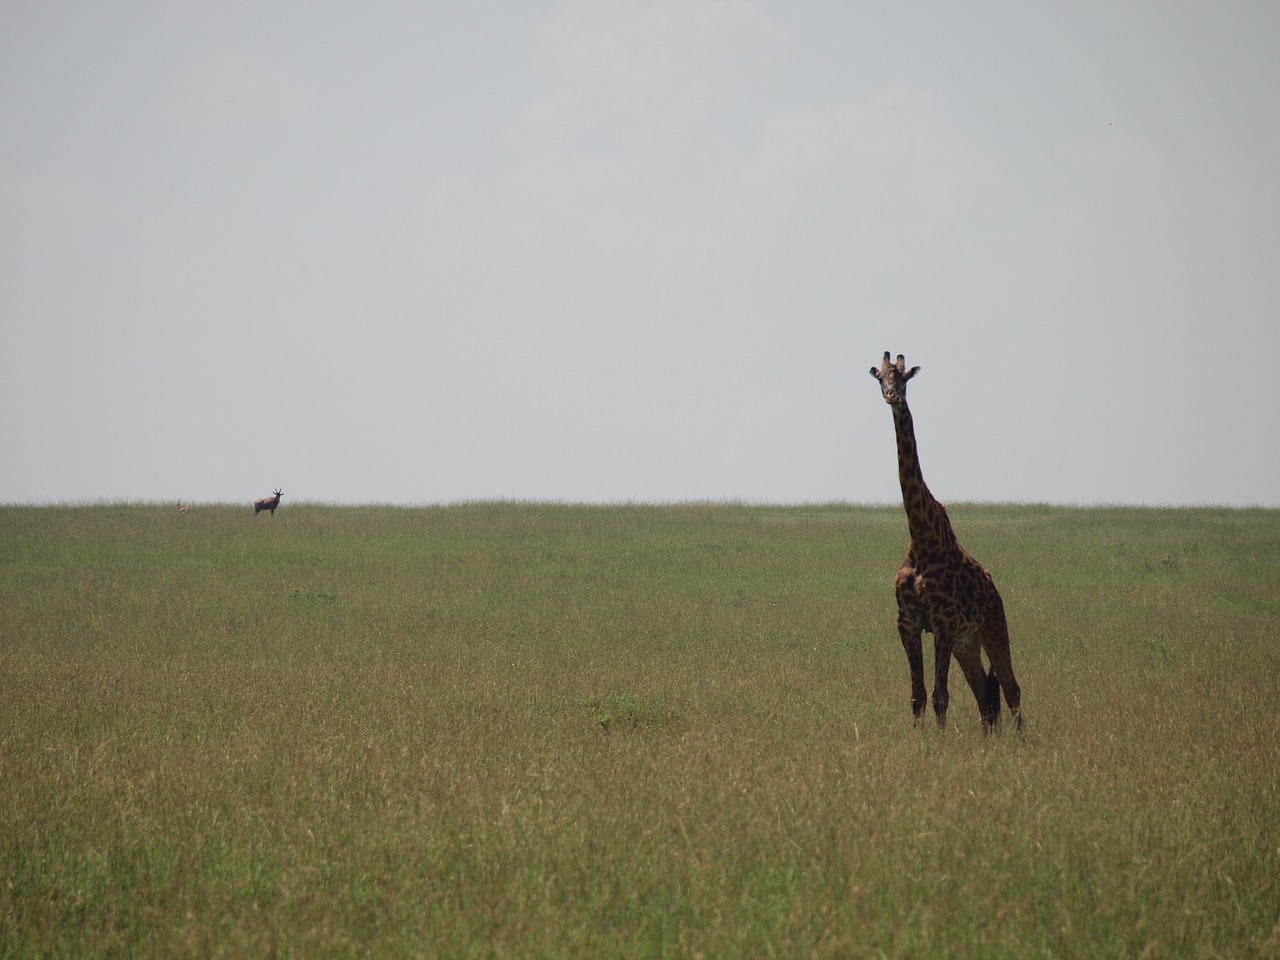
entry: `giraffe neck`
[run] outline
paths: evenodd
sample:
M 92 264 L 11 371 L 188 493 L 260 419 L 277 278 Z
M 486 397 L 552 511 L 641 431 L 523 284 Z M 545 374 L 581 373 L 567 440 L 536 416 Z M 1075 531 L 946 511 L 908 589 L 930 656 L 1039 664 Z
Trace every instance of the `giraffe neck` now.
M 933 497 L 924 481 L 920 466 L 912 416 L 905 402 L 893 407 L 897 442 L 899 475 L 904 507 L 907 516 L 912 548 L 917 555 L 935 555 L 957 547 L 956 540 L 944 507 Z

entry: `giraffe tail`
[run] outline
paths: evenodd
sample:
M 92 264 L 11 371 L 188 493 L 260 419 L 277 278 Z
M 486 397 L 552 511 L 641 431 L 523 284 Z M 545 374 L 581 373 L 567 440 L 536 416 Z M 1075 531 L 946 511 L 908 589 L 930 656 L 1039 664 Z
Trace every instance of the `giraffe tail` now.
M 993 669 L 987 675 L 985 689 L 986 709 L 984 710 L 989 725 L 994 726 L 999 720 L 1001 709 L 1001 690 L 999 680 Z

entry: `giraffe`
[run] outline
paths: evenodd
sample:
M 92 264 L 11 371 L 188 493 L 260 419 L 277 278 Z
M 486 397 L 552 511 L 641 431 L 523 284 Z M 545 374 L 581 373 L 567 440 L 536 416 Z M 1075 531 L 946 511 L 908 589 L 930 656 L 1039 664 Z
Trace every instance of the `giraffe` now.
M 999 721 L 1002 688 L 1016 727 L 1021 729 L 1020 689 L 1013 672 L 1007 623 L 1002 601 L 990 573 L 959 544 L 944 508 L 931 494 L 921 474 L 912 416 L 906 401 L 906 383 L 919 372 L 920 366 L 907 369 L 902 354 L 892 361 L 886 351 L 880 367 L 869 370 L 880 383 L 884 400 L 892 407 L 896 435 L 900 482 L 910 537 L 906 557 L 895 579 L 899 634 L 910 666 L 913 713 L 918 723 L 926 707 L 921 633 L 928 630 L 934 638 L 936 676 L 932 703 L 939 728 L 945 728 L 950 660 L 954 654 L 977 701 L 985 733 L 993 731 Z M 984 670 L 980 651 L 986 652 L 991 672 Z

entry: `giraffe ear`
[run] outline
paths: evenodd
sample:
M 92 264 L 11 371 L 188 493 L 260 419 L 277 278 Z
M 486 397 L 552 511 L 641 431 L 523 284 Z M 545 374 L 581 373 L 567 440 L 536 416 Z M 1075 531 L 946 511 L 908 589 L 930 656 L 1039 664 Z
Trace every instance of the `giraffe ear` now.
M 878 380 L 882 379 L 881 378 L 881 374 L 879 370 L 874 366 L 869 369 L 870 374 Z
M 904 375 L 904 380 L 908 380 L 915 376 L 919 372 L 921 368 L 920 366 L 914 366 Z

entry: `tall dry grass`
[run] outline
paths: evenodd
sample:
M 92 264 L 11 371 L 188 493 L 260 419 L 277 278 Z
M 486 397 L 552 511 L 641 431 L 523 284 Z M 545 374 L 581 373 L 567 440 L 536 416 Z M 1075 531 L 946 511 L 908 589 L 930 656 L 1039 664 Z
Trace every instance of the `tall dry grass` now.
M 143 503 L 0 511 L 0 956 L 1019 956 L 1273 956 L 1280 952 L 1280 722 L 1273 707 L 1280 656 L 1280 515 L 1273 511 L 1066 509 L 956 506 L 950 511 L 962 541 L 992 569 L 1007 601 L 1028 729 L 986 739 L 962 684 L 946 734 L 910 724 L 905 660 L 895 635 L 891 578 L 902 553 L 905 525 L 897 509 L 715 505 L 601 507 L 489 503 L 416 509 L 291 506 L 268 518 L 214 505 L 179 514 Z

